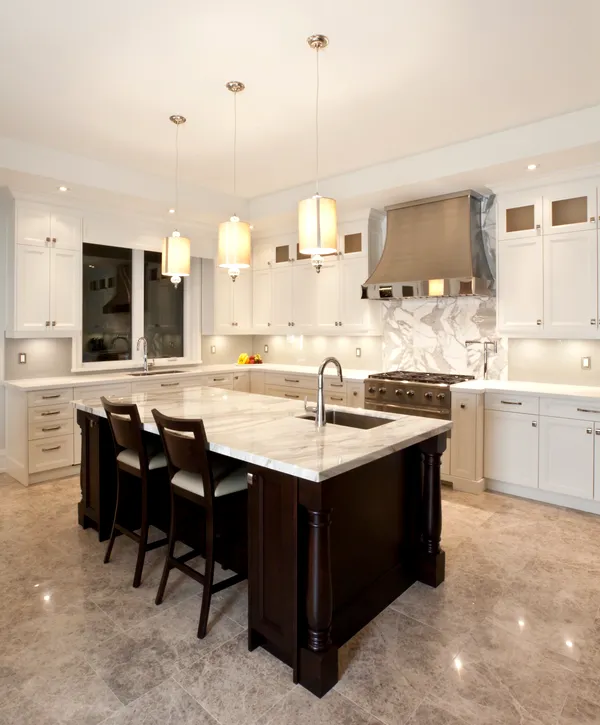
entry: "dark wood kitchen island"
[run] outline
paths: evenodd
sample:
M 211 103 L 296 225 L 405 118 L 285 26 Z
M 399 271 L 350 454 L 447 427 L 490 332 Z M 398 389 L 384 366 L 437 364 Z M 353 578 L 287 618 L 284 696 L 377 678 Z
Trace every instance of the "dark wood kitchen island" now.
M 166 415 L 204 419 L 210 450 L 245 462 L 248 472 L 248 507 L 249 649 L 262 646 L 292 667 L 294 680 L 321 697 L 338 681 L 338 648 L 417 580 L 436 587 L 444 580 L 445 560 L 441 547 L 440 461 L 451 422 L 335 407 L 339 420 L 320 429 L 305 418 L 302 403 L 271 397 L 200 387 L 169 394 L 138 394 L 120 400 L 137 403 L 147 436 L 158 435 L 150 410 L 156 407 Z M 96 528 L 102 541 L 109 535 L 115 496 L 114 456 L 108 425 L 99 400 L 75 402 L 83 437 L 81 476 L 82 499 L 79 505 L 79 523 Z M 158 511 L 154 523 L 162 525 L 165 511 Z M 229 568 L 245 568 L 246 560 Z

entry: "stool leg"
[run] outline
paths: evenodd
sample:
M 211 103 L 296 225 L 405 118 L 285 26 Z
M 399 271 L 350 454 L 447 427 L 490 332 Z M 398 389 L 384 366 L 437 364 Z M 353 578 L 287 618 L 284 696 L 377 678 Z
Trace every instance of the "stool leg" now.
M 140 540 L 138 546 L 138 552 L 133 583 L 133 588 L 138 588 L 141 583 L 141 579 L 144 563 L 147 544 L 149 527 L 148 516 L 147 487 L 147 481 L 142 477 L 142 512 L 140 536 Z
M 155 601 L 156 606 L 162 603 L 171 567 L 171 561 L 174 556 L 174 552 L 176 540 L 176 517 L 175 510 L 176 498 L 171 485 L 171 508 L 169 530 L 169 537 L 167 554 L 165 560 L 162 574 Z
M 109 563 L 117 533 L 117 529 L 116 528 L 118 515 L 120 502 L 121 490 L 120 474 L 117 468 L 117 485 L 114 516 L 110 539 L 105 553 L 104 564 Z
M 201 612 L 198 631 L 198 638 L 203 639 L 206 635 L 213 584 L 214 570 L 214 524 L 212 512 L 209 515 L 207 511 L 206 530 L 206 554 L 205 579 L 202 599 Z

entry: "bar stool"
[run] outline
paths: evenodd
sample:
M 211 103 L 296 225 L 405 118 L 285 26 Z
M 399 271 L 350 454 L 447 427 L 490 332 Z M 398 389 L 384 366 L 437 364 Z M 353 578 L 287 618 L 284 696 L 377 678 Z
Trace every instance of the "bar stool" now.
M 205 638 L 212 594 L 219 592 L 247 578 L 246 573 L 239 573 L 214 584 L 215 538 L 222 544 L 227 537 L 228 514 L 241 504 L 244 508 L 244 521 L 246 521 L 247 483 L 245 467 L 225 457 L 209 453 L 203 420 L 180 419 L 168 417 L 153 408 L 152 413 L 159 430 L 167 460 L 171 484 L 171 516 L 168 548 L 162 576 L 156 598 L 157 605 L 162 602 L 170 571 L 174 567 L 203 585 L 202 603 L 197 637 Z M 193 550 L 179 557 L 174 557 L 174 550 L 178 535 L 178 507 L 185 503 L 185 499 L 203 508 L 205 512 L 205 568 L 204 575 L 185 563 L 200 555 L 201 550 Z M 225 542 L 225 555 L 228 546 Z
M 133 583 L 135 589 L 140 586 L 146 552 L 168 544 L 167 538 L 148 543 L 149 520 L 148 509 L 154 497 L 152 490 L 162 480 L 166 484 L 167 476 L 167 461 L 158 444 L 154 451 L 145 445 L 142 433 L 142 427 L 137 404 L 112 403 L 102 396 L 101 401 L 105 410 L 115 445 L 117 472 L 117 490 L 113 525 L 110 538 L 103 563 L 109 563 L 116 536 L 121 532 L 139 544 Z M 140 535 L 119 521 L 123 504 L 124 482 L 123 473 L 134 477 L 140 481 L 141 493 L 141 520 Z

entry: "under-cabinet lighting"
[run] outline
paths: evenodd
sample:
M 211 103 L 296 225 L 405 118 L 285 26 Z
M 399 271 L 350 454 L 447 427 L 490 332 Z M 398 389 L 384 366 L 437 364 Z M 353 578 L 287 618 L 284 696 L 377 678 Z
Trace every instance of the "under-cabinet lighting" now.
M 170 214 L 174 214 L 175 213 L 175 209 L 173 208 L 171 208 L 168 210 Z
M 534 163 L 532 163 L 527 166 L 527 167 L 528 170 L 532 171 L 537 169 L 538 167 L 538 165 Z
M 68 187 L 62 185 L 58 187 L 58 190 L 61 192 L 66 192 L 70 190 Z

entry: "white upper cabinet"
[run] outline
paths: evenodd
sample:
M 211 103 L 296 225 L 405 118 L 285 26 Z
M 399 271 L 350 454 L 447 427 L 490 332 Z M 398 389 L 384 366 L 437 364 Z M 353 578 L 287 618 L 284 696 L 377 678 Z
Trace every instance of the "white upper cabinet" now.
M 293 308 L 292 269 L 291 264 L 279 267 L 275 267 L 272 272 L 272 322 L 273 334 L 291 334 L 291 326 L 293 314 Z
M 272 326 L 272 276 L 270 268 L 255 270 L 253 273 L 253 296 L 252 305 L 253 327 L 256 332 L 263 334 L 270 334 Z
M 544 297 L 543 274 L 543 243 L 541 237 L 527 238 L 507 239 L 498 242 L 497 271 L 497 294 L 498 328 L 499 332 L 510 335 L 523 336 L 538 335 L 543 324 L 543 301 Z
M 597 335 L 598 281 L 598 255 L 597 232 L 593 230 L 549 235 L 544 236 L 543 248 L 544 264 L 544 333 L 553 336 L 589 337 Z
M 561 185 L 555 188 L 544 188 L 543 209 L 543 230 L 545 234 L 552 234 L 593 230 L 597 229 L 597 187 L 596 180 L 587 181 Z
M 232 281 L 228 274 L 226 269 L 220 268 L 215 265 L 214 276 L 214 285 L 215 289 L 214 300 L 214 325 L 216 334 L 231 334 L 234 332 L 233 297 Z
M 593 422 L 541 416 L 540 420 L 539 477 L 539 488 L 561 494 L 588 499 L 594 499 L 594 426 Z
M 316 326 L 318 334 L 322 334 L 338 328 L 341 320 L 340 303 L 340 270 L 341 264 L 336 257 L 332 259 L 326 259 L 320 272 L 316 277 Z
M 16 332 L 42 334 L 47 334 L 51 324 L 50 305 L 50 258 L 51 250 L 46 247 L 23 245 L 18 245 L 16 252 L 15 298 L 15 314 L 14 327 Z
M 27 202 L 16 202 L 15 211 L 16 243 L 32 246 L 50 246 L 56 248 L 80 250 L 82 241 L 82 218 L 74 213 L 40 204 Z
M 50 316 L 52 331 L 63 332 L 74 332 L 81 328 L 81 285 L 73 282 L 79 279 L 81 272 L 81 253 L 73 249 L 51 249 L 50 264 Z
M 499 240 L 538 236 L 542 234 L 543 212 L 542 194 L 538 191 L 529 191 L 498 198 L 498 217 L 499 231 L 498 236 Z
M 233 319 L 236 332 L 247 332 L 251 331 L 252 325 L 252 273 L 250 269 L 243 269 L 234 284 L 229 280 L 233 290 Z
M 275 247 L 270 244 L 258 244 L 252 247 L 252 270 L 265 270 L 272 266 L 275 260 Z
M 340 265 L 340 328 L 347 333 L 364 333 L 378 330 L 382 307 L 380 302 L 362 299 L 362 287 L 368 276 L 368 265 L 367 256 L 354 258 L 344 257 Z
M 296 262 L 292 268 L 292 330 L 294 334 L 306 333 L 311 331 L 316 332 L 317 300 L 317 273 L 311 264 L 303 264 Z

